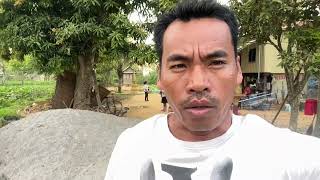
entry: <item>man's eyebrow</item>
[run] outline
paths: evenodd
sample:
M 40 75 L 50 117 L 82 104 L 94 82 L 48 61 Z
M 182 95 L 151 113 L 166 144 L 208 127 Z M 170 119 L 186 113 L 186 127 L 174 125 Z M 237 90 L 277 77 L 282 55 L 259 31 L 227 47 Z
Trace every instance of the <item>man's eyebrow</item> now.
M 216 58 L 227 57 L 227 53 L 225 51 L 219 50 L 217 51 L 211 52 L 206 55 L 205 58 L 206 59 Z
M 175 54 L 171 54 L 173 55 L 170 55 L 167 59 L 168 62 L 181 61 L 189 61 L 192 59 L 188 57 L 183 55 Z

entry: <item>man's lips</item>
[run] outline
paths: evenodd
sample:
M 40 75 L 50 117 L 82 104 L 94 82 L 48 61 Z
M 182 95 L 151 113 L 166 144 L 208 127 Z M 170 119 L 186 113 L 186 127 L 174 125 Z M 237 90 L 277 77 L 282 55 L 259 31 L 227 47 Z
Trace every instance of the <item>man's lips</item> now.
M 207 100 L 206 99 L 202 99 L 198 100 L 199 99 L 195 99 L 191 101 L 189 101 L 191 102 L 185 105 L 185 110 L 190 113 L 194 116 L 201 116 L 206 114 L 214 108 L 215 106 Z

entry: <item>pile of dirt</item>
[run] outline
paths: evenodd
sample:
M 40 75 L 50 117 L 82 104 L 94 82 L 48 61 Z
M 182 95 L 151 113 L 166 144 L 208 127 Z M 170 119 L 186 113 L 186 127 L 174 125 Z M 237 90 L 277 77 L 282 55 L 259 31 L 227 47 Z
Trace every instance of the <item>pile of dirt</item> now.
M 112 115 L 88 111 L 68 109 L 61 109 L 59 110 L 53 110 L 32 114 L 26 118 L 9 124 L 0 129 L 0 179 L 21 180 L 54 180 L 58 179 L 63 180 L 85 180 L 92 179 L 96 180 L 103 179 L 111 152 L 118 136 L 125 129 L 134 125 L 139 121 L 134 119 L 122 118 Z

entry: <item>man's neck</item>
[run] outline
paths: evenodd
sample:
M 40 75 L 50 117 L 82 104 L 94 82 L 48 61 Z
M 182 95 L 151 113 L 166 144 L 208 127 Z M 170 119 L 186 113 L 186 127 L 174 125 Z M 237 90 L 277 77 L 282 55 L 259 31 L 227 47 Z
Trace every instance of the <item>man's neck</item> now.
M 205 141 L 209 140 L 214 139 L 226 133 L 231 126 L 232 122 L 232 117 L 231 112 L 229 116 L 228 114 L 227 116 L 223 122 L 215 128 L 207 131 L 191 131 L 185 127 L 173 117 L 175 115 L 173 114 L 169 114 L 168 117 L 168 127 L 171 133 L 178 139 L 184 141 L 194 142 L 201 141 Z

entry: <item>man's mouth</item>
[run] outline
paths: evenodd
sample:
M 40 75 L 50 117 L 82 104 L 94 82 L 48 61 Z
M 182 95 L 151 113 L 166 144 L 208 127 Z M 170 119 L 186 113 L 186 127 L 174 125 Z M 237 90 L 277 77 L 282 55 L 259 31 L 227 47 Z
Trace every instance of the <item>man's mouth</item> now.
M 185 110 L 190 113 L 191 113 L 192 116 L 202 116 L 208 113 L 214 109 L 214 105 L 208 101 L 206 100 L 192 100 L 190 103 L 185 106 Z
M 198 106 L 196 107 L 190 107 L 185 109 L 186 111 L 190 113 L 194 116 L 202 116 L 206 114 L 214 108 L 210 106 Z

